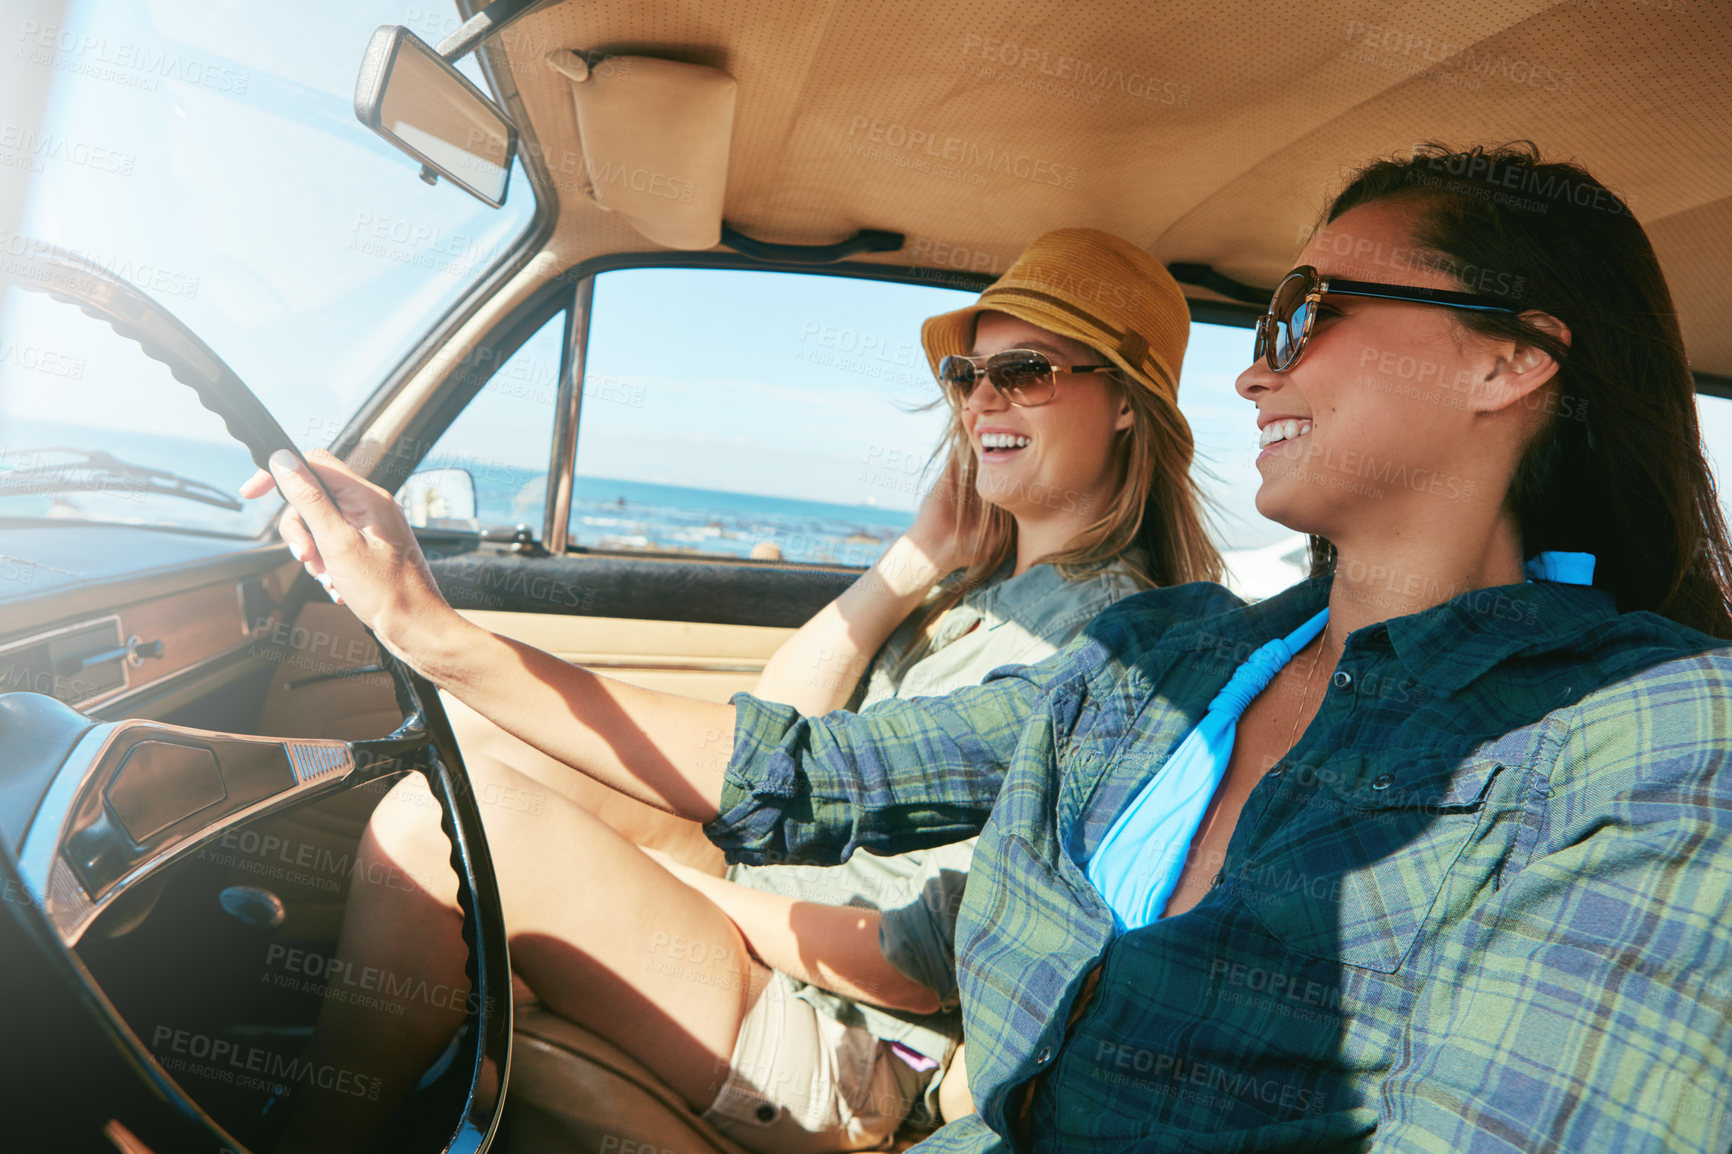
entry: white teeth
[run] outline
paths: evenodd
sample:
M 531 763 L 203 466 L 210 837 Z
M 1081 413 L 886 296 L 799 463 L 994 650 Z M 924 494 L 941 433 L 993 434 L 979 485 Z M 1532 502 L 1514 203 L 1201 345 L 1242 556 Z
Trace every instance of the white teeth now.
M 1286 419 L 1272 422 L 1260 430 L 1259 447 L 1264 448 L 1283 441 L 1294 439 L 1311 431 L 1313 426 L 1311 421 L 1296 419 Z
M 1026 447 L 1032 440 L 1026 436 L 1002 433 L 983 433 L 980 437 L 982 449 L 1008 449 Z

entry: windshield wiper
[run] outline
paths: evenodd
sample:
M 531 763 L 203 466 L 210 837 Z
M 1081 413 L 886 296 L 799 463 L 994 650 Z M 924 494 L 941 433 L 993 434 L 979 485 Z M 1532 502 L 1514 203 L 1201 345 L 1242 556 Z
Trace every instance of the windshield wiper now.
M 51 446 L 23 452 L 31 453 L 66 452 L 77 460 L 0 472 L 0 496 L 78 491 L 99 492 L 125 491 L 178 497 L 234 511 L 243 509 L 243 503 L 237 496 L 204 481 L 124 461 L 105 451 Z

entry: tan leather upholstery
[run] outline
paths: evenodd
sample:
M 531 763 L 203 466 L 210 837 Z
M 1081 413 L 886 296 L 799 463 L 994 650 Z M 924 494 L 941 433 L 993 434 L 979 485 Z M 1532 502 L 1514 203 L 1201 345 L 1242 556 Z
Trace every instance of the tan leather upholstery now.
M 621 1050 L 583 1028 L 532 1002 L 518 1005 L 504 1129 L 498 1149 L 504 1154 L 750 1154 L 705 1123 L 650 1071 Z
M 787 628 L 475 610 L 465 610 L 462 615 L 482 628 L 535 646 L 567 661 L 634 685 L 724 703 L 736 692 L 752 690 L 767 660 L 795 630 Z
M 519 996 L 514 1012 L 514 1041 L 504 1127 L 493 1149 L 501 1154 L 753 1154 L 708 1125 L 646 1067 L 606 1040 L 544 1008 L 518 979 L 513 985 Z M 905 1128 L 888 1150 L 902 1151 L 927 1134 Z

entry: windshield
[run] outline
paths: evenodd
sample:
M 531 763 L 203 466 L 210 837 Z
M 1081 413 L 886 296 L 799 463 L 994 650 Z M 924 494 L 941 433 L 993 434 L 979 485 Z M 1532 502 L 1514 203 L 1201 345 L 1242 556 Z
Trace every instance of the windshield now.
M 262 19 L 256 6 L 165 0 L 124 3 L 77 0 L 58 21 L 16 20 L 5 67 L 32 71 L 48 94 L 40 116 L 0 126 L 0 175 L 26 186 L 19 220 L 0 219 L 0 258 L 10 274 L 49 244 L 85 257 L 144 291 L 203 338 L 257 394 L 302 447 L 326 445 L 440 313 L 514 245 L 534 216 L 533 190 L 519 169 L 504 209 L 490 208 L 447 183 L 424 185 L 411 162 L 363 127 L 352 112 L 356 73 L 369 36 L 379 25 L 404 23 L 437 40 L 422 8 L 375 0 L 317 0 L 294 21 Z M 270 500 L 225 507 L 211 492 L 231 493 L 252 468 L 248 455 L 186 389 L 137 347 L 70 305 L 13 286 L 0 293 L 0 516 L 115 521 L 253 537 L 276 512 Z M 472 56 L 459 66 L 487 90 Z

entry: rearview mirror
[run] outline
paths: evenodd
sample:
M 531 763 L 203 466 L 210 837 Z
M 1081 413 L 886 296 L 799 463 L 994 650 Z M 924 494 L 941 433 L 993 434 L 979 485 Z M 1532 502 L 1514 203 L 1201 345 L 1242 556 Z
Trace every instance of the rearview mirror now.
M 383 26 L 376 31 L 367 48 L 357 82 L 354 108 L 362 123 L 423 166 L 423 179 L 442 176 L 495 208 L 503 205 L 518 133 L 503 111 L 434 49 L 403 26 Z

